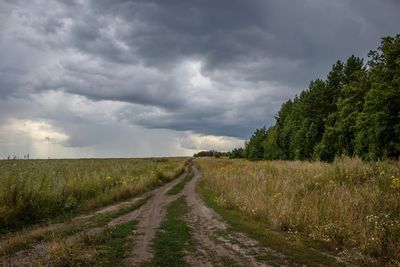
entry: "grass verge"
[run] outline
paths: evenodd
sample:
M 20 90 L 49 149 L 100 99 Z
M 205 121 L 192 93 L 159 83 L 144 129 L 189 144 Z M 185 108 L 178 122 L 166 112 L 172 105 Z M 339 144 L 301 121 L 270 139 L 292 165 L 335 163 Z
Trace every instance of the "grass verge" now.
M 35 244 L 42 241 L 49 242 L 56 239 L 61 239 L 92 228 L 101 227 L 105 226 L 111 220 L 133 211 L 139 208 L 148 201 L 151 195 L 138 200 L 130 206 L 114 211 L 95 215 L 85 220 L 74 221 L 74 222 L 62 224 L 58 227 L 54 229 L 48 230 L 44 228 L 40 228 L 8 238 L 7 242 L 0 243 L 0 255 L 6 256 L 12 255 L 18 251 L 31 248 Z
M 207 190 L 203 182 L 201 182 L 198 188 L 203 199 L 208 206 L 213 209 L 227 221 L 232 229 L 243 232 L 252 238 L 258 241 L 265 246 L 266 246 L 289 257 L 289 263 L 304 264 L 307 266 L 347 266 L 342 262 L 338 261 L 335 257 L 330 255 L 318 244 L 314 242 L 306 240 L 290 240 L 290 236 L 285 233 L 278 232 L 271 230 L 268 226 L 245 215 L 235 210 L 231 210 L 218 206 L 215 195 Z
M 193 177 L 193 176 L 190 172 L 185 178 L 169 190 L 166 194 L 169 195 L 175 195 L 182 191 L 182 190 L 185 186 Z
M 126 223 L 119 225 L 114 228 L 109 230 L 107 239 L 103 239 L 104 249 L 100 250 L 100 251 L 95 258 L 97 266 L 121 266 L 123 262 L 122 261 L 127 255 L 128 252 L 132 249 L 134 241 L 133 239 L 129 238 L 133 231 L 136 227 L 138 221 L 131 221 Z
M 83 236 L 80 239 L 70 243 L 60 240 L 54 241 L 51 246 L 50 246 L 46 256 L 38 260 L 33 264 L 37 266 L 119 266 L 123 266 L 124 264 L 123 260 L 131 250 L 133 246 L 134 240 L 130 237 L 138 222 L 136 221 L 131 221 L 112 227 L 108 227 L 102 231 L 92 234 L 88 233 Z
M 182 196 L 172 203 L 170 205 L 167 210 L 166 216 L 155 236 L 153 242 L 154 256 L 151 262 L 141 265 L 146 267 L 153 266 L 187 266 L 184 260 L 184 250 L 189 245 L 191 238 L 190 230 L 185 221 L 184 216 L 188 210 L 186 199 Z

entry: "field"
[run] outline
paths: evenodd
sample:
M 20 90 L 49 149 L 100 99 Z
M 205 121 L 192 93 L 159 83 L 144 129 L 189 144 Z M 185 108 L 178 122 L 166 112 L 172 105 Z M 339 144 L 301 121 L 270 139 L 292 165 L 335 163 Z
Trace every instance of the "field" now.
M 356 159 L 343 158 L 332 163 L 288 161 L 254 161 L 205 158 L 190 160 L 186 158 L 155 158 L 147 159 L 16 160 L 0 161 L 0 217 L 1 221 L 0 248 L 0 262 L 5 266 L 23 266 L 31 264 L 39 266 L 327 266 L 398 266 L 400 257 L 400 164 L 396 162 L 366 162 Z
M 95 209 L 114 202 L 130 198 L 171 180 L 182 172 L 183 166 L 187 158 L 155 158 L 151 159 L 87 159 L 65 160 L 6 160 L 0 161 L 0 228 L 2 233 L 18 229 L 27 225 L 40 222 L 59 217 L 67 217 L 76 213 Z
M 204 191 L 211 194 L 218 208 L 236 211 L 273 230 L 286 233 L 290 239 L 304 239 L 316 242 L 342 258 L 363 266 L 400 266 L 400 162 L 364 162 L 358 159 L 342 158 L 331 164 L 317 162 L 281 161 L 271 161 L 253 162 L 241 160 L 203 158 L 196 161 L 204 175 L 202 186 Z

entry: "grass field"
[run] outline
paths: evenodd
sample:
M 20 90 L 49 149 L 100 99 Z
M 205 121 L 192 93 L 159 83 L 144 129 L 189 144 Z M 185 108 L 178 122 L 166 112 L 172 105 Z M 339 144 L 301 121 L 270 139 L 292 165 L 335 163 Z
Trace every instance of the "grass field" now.
M 0 228 L 1 233 L 14 230 L 33 223 L 41 222 L 58 217 L 69 216 L 84 211 L 95 209 L 114 202 L 132 197 L 170 180 L 181 173 L 187 158 L 153 158 L 151 159 L 87 159 L 65 160 L 6 160 L 0 161 Z
M 307 239 L 320 243 L 343 258 L 365 266 L 399 266 L 400 260 L 400 162 L 366 162 L 356 159 L 343 158 L 331 164 L 317 162 L 275 161 L 252 162 L 240 160 L 202 158 L 196 160 L 204 174 L 203 186 L 206 191 L 210 192 L 218 206 L 227 210 L 233 210 L 265 225 L 271 229 L 284 232 L 292 239 Z

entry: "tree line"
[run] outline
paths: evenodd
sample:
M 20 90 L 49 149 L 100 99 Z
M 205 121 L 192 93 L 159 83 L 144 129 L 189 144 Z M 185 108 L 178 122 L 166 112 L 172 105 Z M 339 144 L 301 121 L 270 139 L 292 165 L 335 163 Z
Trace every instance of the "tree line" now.
M 231 151 L 225 152 L 224 152 L 213 150 L 204 151 L 200 151 L 196 153 L 194 153 L 193 157 L 213 157 L 218 158 L 222 157 L 237 158 L 244 158 L 244 149 L 242 148 L 236 148 Z
M 319 79 L 311 82 L 308 88 L 299 95 L 283 103 L 275 117 L 276 121 L 274 125 L 268 128 L 264 127 L 256 130 L 245 144 L 244 149 L 235 149 L 229 153 L 230 158 L 242 157 L 252 160 L 259 160 L 263 159 L 272 160 L 276 159 L 293 160 L 317 160 L 330 161 L 339 156 L 357 156 L 367 160 L 390 159 L 398 159 L 400 155 L 400 35 L 383 38 L 377 50 L 369 52 L 367 64 L 360 58 L 353 55 L 344 62 L 338 60 L 332 67 L 325 80 Z
M 225 157 L 229 156 L 230 152 L 221 152 L 213 150 L 208 150 L 210 151 L 201 151 L 194 154 L 193 157 L 214 157 L 218 158 L 221 157 Z

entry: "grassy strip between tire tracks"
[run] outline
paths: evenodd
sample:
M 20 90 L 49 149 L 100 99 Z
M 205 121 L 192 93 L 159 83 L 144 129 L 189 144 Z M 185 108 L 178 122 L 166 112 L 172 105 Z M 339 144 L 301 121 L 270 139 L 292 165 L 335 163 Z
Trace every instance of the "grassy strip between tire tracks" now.
M 172 267 L 187 266 L 184 260 L 184 252 L 191 242 L 191 237 L 190 230 L 184 218 L 184 217 L 188 210 L 186 199 L 182 196 L 175 201 L 171 203 L 167 210 L 166 216 L 155 236 L 153 242 L 154 256 L 151 262 L 143 264 L 142 267 L 159 266 L 170 266 Z
M 193 178 L 193 174 L 189 173 L 190 174 L 187 174 L 185 178 L 169 190 L 166 194 L 169 195 L 175 195 L 182 191 L 186 184 Z

